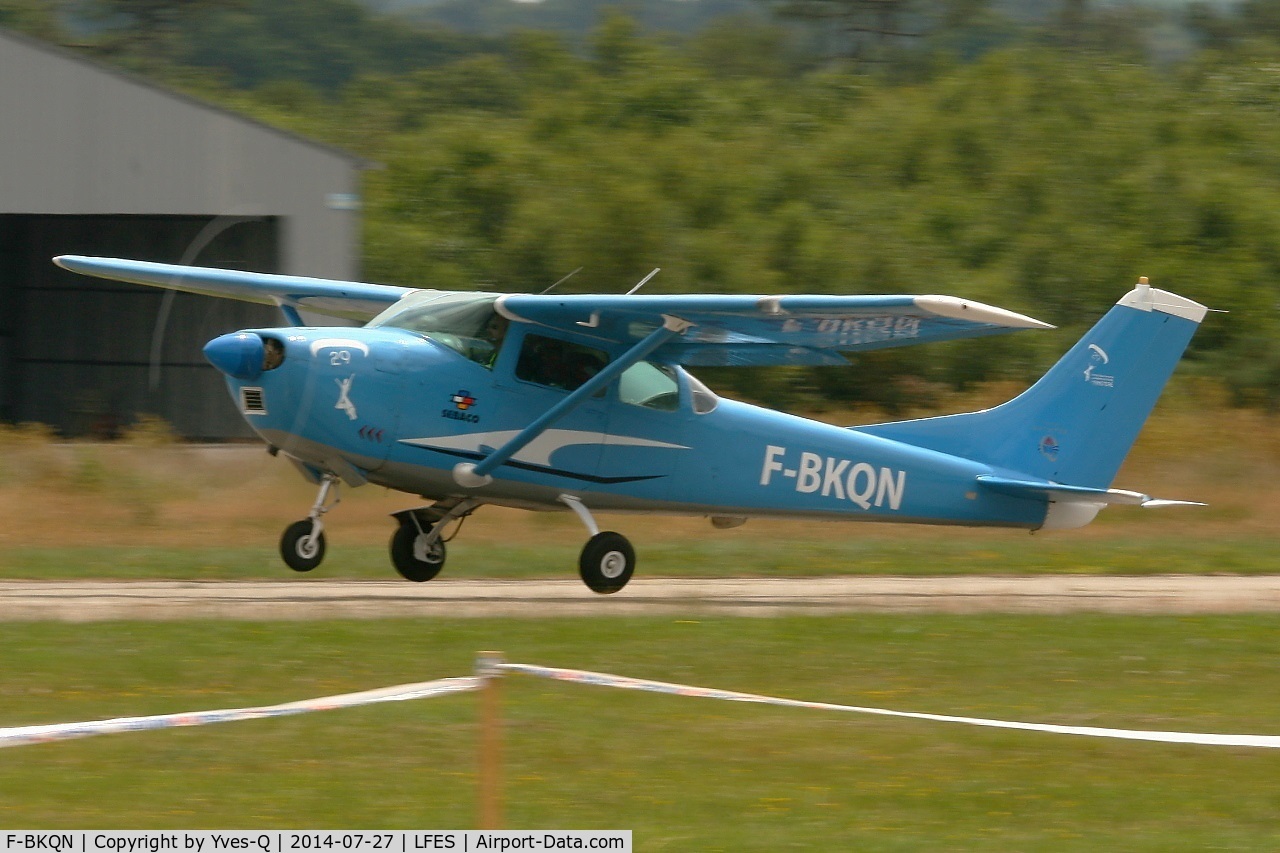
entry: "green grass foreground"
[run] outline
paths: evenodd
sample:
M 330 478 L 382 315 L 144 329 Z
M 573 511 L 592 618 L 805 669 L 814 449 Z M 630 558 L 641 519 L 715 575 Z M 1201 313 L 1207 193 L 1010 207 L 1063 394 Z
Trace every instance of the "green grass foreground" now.
M 808 541 L 793 539 L 726 539 L 636 540 L 639 557 L 638 577 L 751 577 L 856 575 L 1075 574 L 1280 574 L 1280 548 L 1274 538 L 1259 536 L 1136 536 L 1120 540 L 1062 536 L 1051 539 L 1010 532 L 983 535 L 967 532 L 949 539 L 940 537 L 901 539 L 886 536 Z M 302 576 L 286 569 L 274 547 L 229 547 L 205 548 L 106 546 L 69 548 L 29 546 L 0 549 L 0 578 L 45 579 L 296 580 L 349 578 L 397 579 L 383 546 L 333 544 L 323 566 Z M 570 532 L 564 545 L 509 545 L 473 539 L 450 545 L 449 561 L 441 578 L 576 578 L 580 539 Z
M 476 650 L 498 648 L 511 659 L 816 700 L 950 714 L 1096 726 L 1280 734 L 1280 660 L 1274 616 L 1198 617 L 877 615 L 764 619 L 385 620 L 376 622 L 0 624 L 6 663 L 0 681 L 0 725 L 19 725 L 272 703 L 471 672 Z M 633 829 L 637 850 L 1256 850 L 1280 847 L 1280 751 L 1122 742 L 635 693 L 511 676 L 503 681 L 507 827 Z M 46 828 L 469 828 L 475 823 L 478 696 L 466 695 L 191 729 L 113 735 L 0 751 L 0 826 Z

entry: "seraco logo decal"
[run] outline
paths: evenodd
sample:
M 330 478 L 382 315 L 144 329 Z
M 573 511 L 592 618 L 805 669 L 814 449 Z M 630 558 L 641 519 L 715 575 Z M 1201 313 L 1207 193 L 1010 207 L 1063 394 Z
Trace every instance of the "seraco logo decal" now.
M 455 408 L 442 410 L 441 416 L 445 418 L 464 421 L 471 423 L 479 423 L 479 416 L 469 411 L 478 404 L 478 399 L 465 390 L 460 390 L 449 397 Z

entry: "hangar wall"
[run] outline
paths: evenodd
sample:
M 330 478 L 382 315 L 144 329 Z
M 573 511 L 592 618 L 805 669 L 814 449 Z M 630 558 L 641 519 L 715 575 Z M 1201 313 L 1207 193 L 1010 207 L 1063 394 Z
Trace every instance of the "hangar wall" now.
M 222 378 L 201 356 L 204 342 L 230 329 L 280 325 L 280 312 L 270 308 L 77 276 L 55 267 L 48 261 L 53 254 L 120 254 L 130 257 L 178 257 L 204 235 L 217 231 L 201 253 L 201 260 L 212 265 L 273 271 L 276 265 L 278 220 L 236 221 L 229 226 L 209 217 L 0 215 L 0 303 L 9 306 L 0 320 L 0 378 L 0 419 L 12 422 L 39 422 L 51 425 L 63 435 L 111 438 L 145 412 L 165 418 L 180 434 L 193 439 L 247 438 L 252 434 L 228 398 Z
M 251 435 L 200 349 L 207 340 L 229 330 L 281 324 L 279 313 L 260 306 L 87 279 L 55 268 L 49 259 L 57 254 L 86 254 L 345 279 L 359 278 L 359 171 L 374 164 L 337 150 L 258 123 L 26 37 L 0 30 L 0 420 L 48 422 L 67 435 L 107 435 L 144 413 L 161 415 L 189 438 L 231 438 Z M 167 317 L 159 352 L 151 352 L 162 310 Z
M 247 119 L 22 37 L 0 30 L 0 213 L 271 216 L 283 219 L 280 266 L 284 273 L 342 278 L 358 278 L 358 215 L 350 203 L 359 194 L 359 169 L 372 165 L 351 155 Z

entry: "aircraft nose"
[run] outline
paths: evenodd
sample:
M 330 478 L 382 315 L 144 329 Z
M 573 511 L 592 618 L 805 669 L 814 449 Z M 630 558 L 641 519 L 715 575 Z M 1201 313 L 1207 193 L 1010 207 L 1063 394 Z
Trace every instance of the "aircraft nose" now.
M 262 338 L 256 334 L 241 332 L 223 335 L 208 342 L 203 351 L 208 361 L 225 374 L 239 380 L 253 380 L 262 374 L 265 350 Z

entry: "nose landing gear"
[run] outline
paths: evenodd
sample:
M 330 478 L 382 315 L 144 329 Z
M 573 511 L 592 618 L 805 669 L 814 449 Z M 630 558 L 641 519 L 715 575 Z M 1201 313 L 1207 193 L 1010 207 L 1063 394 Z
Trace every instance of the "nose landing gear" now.
M 321 482 L 317 498 L 307 519 L 300 520 L 290 525 L 283 533 L 280 544 L 280 553 L 287 566 L 298 572 L 308 572 L 319 566 L 324 557 L 326 546 L 321 517 L 340 502 L 337 476 L 325 475 Z M 334 500 L 329 503 L 331 494 Z

